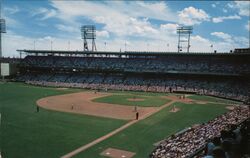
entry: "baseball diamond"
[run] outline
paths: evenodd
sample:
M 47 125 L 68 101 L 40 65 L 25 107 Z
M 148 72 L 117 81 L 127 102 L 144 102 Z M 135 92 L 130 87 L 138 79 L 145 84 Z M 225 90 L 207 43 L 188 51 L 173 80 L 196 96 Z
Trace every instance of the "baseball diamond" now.
M 125 1 L 54 0 L 42 1 L 0 1 L 0 158 L 246 158 L 250 156 L 250 66 L 249 1 L 147 1 L 143 0 Z

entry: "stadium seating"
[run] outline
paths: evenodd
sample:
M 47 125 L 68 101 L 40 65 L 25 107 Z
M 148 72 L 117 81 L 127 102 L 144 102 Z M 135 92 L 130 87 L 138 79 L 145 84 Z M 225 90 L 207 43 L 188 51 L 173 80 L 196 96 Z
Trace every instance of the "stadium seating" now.
M 82 70 L 90 70 L 94 69 L 111 71 L 114 70 L 119 70 L 127 72 L 163 72 L 167 73 L 174 72 L 196 73 L 219 74 L 232 74 L 250 73 L 250 69 L 249 68 L 250 64 L 246 62 L 240 63 L 236 63 L 230 60 L 215 59 L 191 58 L 184 58 L 172 57 L 160 59 L 142 58 L 123 58 L 91 57 L 87 57 L 83 58 L 79 57 L 43 56 L 27 56 L 23 63 L 25 66 L 36 67 L 59 68 L 74 68 Z
M 81 87 L 93 89 L 106 89 L 143 91 L 160 92 L 169 92 L 169 89 L 173 89 L 173 91 L 187 91 L 201 94 L 212 95 L 244 101 L 248 100 L 250 95 L 250 83 L 244 77 L 250 74 L 250 64 L 249 60 L 242 57 L 218 56 L 188 55 L 182 56 L 174 55 L 159 57 L 157 55 L 153 56 L 111 57 L 107 56 L 103 57 L 87 56 L 83 57 L 61 56 L 32 56 L 30 55 L 25 57 L 21 64 L 21 74 L 17 78 L 17 80 L 32 83 L 52 86 Z
M 205 124 L 200 125 L 189 129 L 184 132 L 177 135 L 174 135 L 165 140 L 160 143 L 150 155 L 151 158 L 160 158 L 164 157 L 171 158 L 175 158 L 179 157 L 182 158 L 191 157 L 195 153 L 205 146 L 208 140 L 217 139 L 220 137 L 218 141 L 214 144 L 210 142 L 209 147 L 206 154 L 215 156 L 216 148 L 220 147 L 220 143 L 222 147 L 221 149 L 225 156 L 225 157 L 232 157 L 232 158 L 240 156 L 239 152 L 240 150 L 239 146 L 243 144 L 245 139 L 247 140 L 247 138 L 243 139 L 242 138 L 245 134 L 243 130 L 239 131 L 240 127 L 239 125 L 243 122 L 246 121 L 249 116 L 249 111 L 248 107 L 244 106 L 238 106 L 233 110 L 212 120 Z M 231 125 L 232 126 L 237 127 L 231 130 Z M 248 125 L 250 120 L 248 120 Z M 242 154 L 246 152 L 245 150 Z M 235 135 L 234 133 L 239 134 Z M 245 128 L 244 126 L 241 127 Z M 242 136 L 239 135 L 242 134 Z

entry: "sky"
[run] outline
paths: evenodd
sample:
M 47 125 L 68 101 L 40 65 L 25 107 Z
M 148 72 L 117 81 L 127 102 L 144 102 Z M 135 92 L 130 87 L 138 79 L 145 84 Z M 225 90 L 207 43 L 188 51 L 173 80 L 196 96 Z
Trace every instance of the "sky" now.
M 81 26 L 86 25 L 95 25 L 97 30 L 96 45 L 98 51 L 172 51 L 177 52 L 177 46 L 178 36 L 175 29 L 180 26 L 193 26 L 193 32 L 191 36 L 190 52 L 213 52 L 215 49 L 218 52 L 228 52 L 235 48 L 242 48 L 249 47 L 249 18 L 250 2 L 246 1 L 120 1 L 116 0 L 100 1 L 90 1 L 50 0 L 2 0 L 2 16 L 6 21 L 7 29 L 7 33 L 2 35 L 3 56 L 9 57 L 18 56 L 17 49 L 23 49 L 62 50 L 82 50 L 83 47 L 80 30 Z

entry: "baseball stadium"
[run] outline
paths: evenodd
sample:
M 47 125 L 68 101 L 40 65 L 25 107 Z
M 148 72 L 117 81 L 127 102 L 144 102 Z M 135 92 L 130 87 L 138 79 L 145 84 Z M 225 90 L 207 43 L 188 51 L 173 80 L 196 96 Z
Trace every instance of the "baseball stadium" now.
M 250 48 L 237 48 L 223 52 L 214 51 L 210 52 L 192 51 L 191 46 L 192 42 L 190 37 L 195 27 L 182 25 L 176 28 L 177 51 L 139 51 L 127 50 L 121 51 L 97 50 L 96 41 L 98 28 L 94 25 L 82 25 L 80 30 L 83 50 L 61 50 L 53 49 L 51 44 L 51 49 L 36 49 L 34 44 L 34 49 L 17 48 L 20 57 L 8 57 L 2 56 L 2 45 L 0 59 L 1 67 L 0 94 L 0 158 L 117 158 L 246 158 L 250 156 L 250 81 Z M 6 33 L 5 20 L 1 17 L 1 34 Z

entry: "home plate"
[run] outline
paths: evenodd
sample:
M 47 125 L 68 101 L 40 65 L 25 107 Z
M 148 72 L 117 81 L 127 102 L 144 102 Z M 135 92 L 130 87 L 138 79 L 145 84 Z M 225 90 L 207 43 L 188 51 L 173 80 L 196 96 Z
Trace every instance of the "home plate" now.
M 135 154 L 135 153 L 123 150 L 116 149 L 114 148 L 109 148 L 105 150 L 101 153 L 100 154 L 100 155 L 112 158 L 132 158 Z

